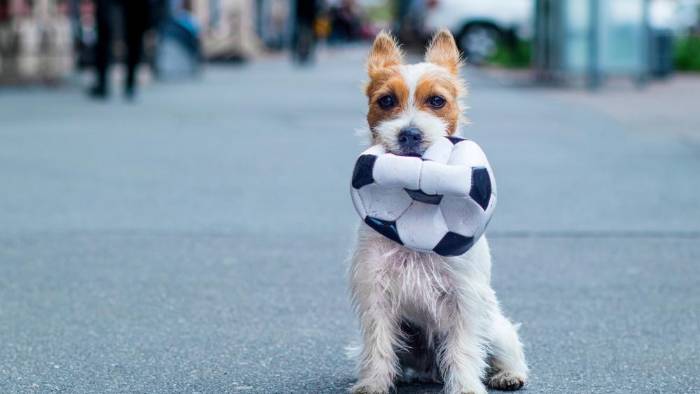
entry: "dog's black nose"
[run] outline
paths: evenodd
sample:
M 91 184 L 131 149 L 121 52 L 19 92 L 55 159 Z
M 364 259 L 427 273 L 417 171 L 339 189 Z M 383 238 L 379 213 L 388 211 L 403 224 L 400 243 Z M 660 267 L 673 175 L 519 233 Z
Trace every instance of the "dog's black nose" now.
M 416 153 L 419 151 L 420 145 L 422 141 L 422 133 L 420 129 L 416 127 L 411 126 L 401 129 L 398 135 L 398 143 L 403 152 L 410 153 Z

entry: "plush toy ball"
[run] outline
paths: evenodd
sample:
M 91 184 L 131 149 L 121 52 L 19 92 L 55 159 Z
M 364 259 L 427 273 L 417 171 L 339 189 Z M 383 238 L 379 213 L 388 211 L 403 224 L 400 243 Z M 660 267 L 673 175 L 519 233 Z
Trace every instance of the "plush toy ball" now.
M 496 205 L 496 186 L 492 171 L 484 152 L 475 142 L 455 137 L 444 137 L 433 143 L 421 157 L 398 156 L 387 152 L 381 145 L 376 145 L 363 152 L 356 161 L 352 179 L 351 196 L 356 210 L 367 225 L 386 237 L 413 250 L 424 252 L 434 252 L 443 256 L 456 256 L 466 253 L 483 234 Z

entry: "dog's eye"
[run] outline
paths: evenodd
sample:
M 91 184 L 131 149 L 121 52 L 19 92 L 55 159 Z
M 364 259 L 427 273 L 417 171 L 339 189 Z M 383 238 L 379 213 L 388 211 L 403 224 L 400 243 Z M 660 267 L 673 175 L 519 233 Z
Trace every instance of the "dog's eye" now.
M 441 96 L 436 96 L 431 96 L 427 101 L 430 106 L 436 109 L 443 108 L 446 103 L 446 99 Z
M 378 105 L 383 109 L 389 109 L 395 106 L 396 104 L 396 100 L 394 96 L 392 95 L 385 95 L 381 97 L 380 97 L 378 101 Z

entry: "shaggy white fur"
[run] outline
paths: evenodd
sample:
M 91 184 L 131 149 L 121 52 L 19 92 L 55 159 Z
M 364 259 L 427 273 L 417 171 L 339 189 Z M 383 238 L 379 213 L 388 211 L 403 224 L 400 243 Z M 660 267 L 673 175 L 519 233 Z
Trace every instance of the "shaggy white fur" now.
M 491 259 L 487 241 L 484 236 L 465 254 L 459 257 L 445 258 L 432 253 L 423 253 L 412 251 L 380 235 L 363 223 L 359 229 L 357 244 L 352 258 L 350 277 L 353 302 L 361 322 L 363 340 L 358 356 L 359 380 L 352 390 L 357 393 L 387 393 L 397 378 L 444 382 L 446 393 L 486 393 L 483 381 L 488 365 L 492 370 L 490 385 L 496 388 L 520 388 L 526 382 L 528 370 L 516 328 L 502 313 L 490 282 Z

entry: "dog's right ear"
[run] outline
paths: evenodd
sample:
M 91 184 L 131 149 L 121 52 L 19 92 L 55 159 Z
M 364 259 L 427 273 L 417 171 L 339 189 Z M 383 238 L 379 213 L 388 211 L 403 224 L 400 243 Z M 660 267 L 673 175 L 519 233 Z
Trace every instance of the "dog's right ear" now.
M 452 33 L 446 29 L 442 29 L 435 34 L 428 47 L 425 60 L 430 63 L 436 64 L 442 66 L 448 70 L 454 75 L 458 75 L 461 64 L 460 53 Z
M 385 68 L 401 64 L 403 60 L 403 55 L 394 38 L 389 34 L 382 30 L 376 37 L 369 55 L 368 62 L 368 74 L 371 77 Z

